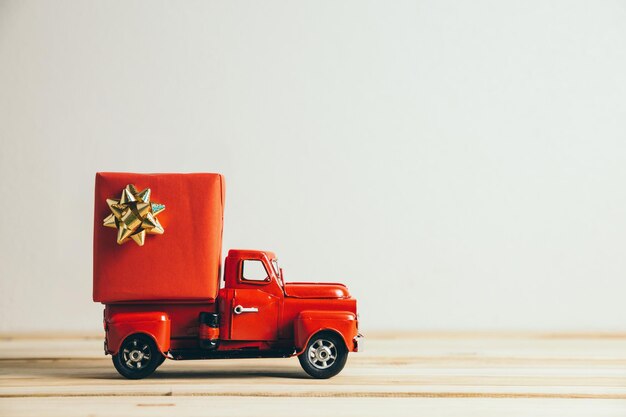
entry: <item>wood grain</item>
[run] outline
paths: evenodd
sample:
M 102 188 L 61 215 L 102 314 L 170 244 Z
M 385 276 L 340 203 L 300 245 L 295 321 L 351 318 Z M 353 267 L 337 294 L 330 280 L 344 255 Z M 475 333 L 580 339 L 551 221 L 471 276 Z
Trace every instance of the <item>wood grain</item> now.
M 452 333 L 428 333 L 382 333 L 370 335 L 366 342 L 366 351 L 351 355 L 344 371 L 332 380 L 321 381 L 309 379 L 300 368 L 296 359 L 263 359 L 166 362 L 152 377 L 139 381 L 129 381 L 118 376 L 109 358 L 102 355 L 102 340 L 100 336 L 63 335 L 54 337 L 42 335 L 0 335 L 0 416 L 48 415 L 59 416 L 227 415 L 231 416 L 336 415 L 354 416 L 407 415 L 449 416 L 453 415 L 626 416 L 626 334 Z

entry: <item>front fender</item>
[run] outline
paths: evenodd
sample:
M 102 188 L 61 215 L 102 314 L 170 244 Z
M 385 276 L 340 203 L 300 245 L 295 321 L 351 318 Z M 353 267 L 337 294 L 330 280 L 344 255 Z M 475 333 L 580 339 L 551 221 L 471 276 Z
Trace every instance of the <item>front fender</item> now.
M 300 313 L 294 323 L 295 328 L 294 331 L 296 350 L 300 353 L 305 349 L 311 337 L 315 334 L 321 331 L 332 331 L 341 336 L 348 351 L 352 352 L 356 351 L 354 340 L 358 334 L 357 323 L 357 319 L 355 313 L 340 311 L 326 311 L 308 310 Z
M 117 313 L 108 318 L 105 323 L 106 335 L 105 346 L 106 344 L 106 352 L 113 355 L 117 354 L 124 339 L 133 334 L 138 333 L 142 333 L 152 337 L 160 351 L 165 354 L 170 348 L 170 320 L 167 314 L 163 312 L 133 312 L 131 313 Z

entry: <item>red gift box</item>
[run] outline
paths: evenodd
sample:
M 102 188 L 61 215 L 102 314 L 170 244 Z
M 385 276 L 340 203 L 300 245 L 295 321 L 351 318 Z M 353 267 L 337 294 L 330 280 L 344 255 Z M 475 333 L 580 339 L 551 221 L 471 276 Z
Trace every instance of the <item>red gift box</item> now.
M 224 200 L 224 180 L 221 174 L 147 174 L 125 173 L 97 173 L 95 184 L 93 276 L 93 300 L 104 303 L 146 300 L 215 300 L 219 289 Z M 165 205 L 165 210 L 158 214 L 158 219 L 164 229 L 164 234 L 147 235 L 143 247 L 131 240 L 121 245 L 117 243 L 117 229 L 103 226 L 103 221 L 111 212 L 106 199 L 119 199 L 122 192 L 128 184 L 132 184 L 140 191 L 146 188 L 151 188 L 150 201 Z

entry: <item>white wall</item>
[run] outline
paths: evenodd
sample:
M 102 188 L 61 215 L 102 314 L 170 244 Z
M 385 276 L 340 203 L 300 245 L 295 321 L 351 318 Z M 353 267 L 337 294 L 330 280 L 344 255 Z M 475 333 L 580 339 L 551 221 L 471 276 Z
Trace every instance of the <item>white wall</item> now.
M 0 7 L 0 331 L 101 330 L 101 306 L 91 302 L 91 258 L 94 173 L 99 170 L 150 172 L 223 172 L 227 179 L 225 246 L 276 250 L 290 280 L 337 280 L 347 282 L 358 299 L 365 328 L 462 329 L 626 330 L 626 99 L 626 4 L 618 1 L 445 2 L 359 1 L 192 1 L 73 1 L 57 2 L 1 1 Z

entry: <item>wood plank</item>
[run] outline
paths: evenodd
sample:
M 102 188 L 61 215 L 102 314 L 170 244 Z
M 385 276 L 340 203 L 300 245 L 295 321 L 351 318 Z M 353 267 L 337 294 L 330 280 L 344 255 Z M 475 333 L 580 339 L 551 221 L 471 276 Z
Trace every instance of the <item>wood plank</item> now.
M 27 401 L 16 399 L 0 399 L 0 409 L 4 416 L 18 417 L 51 416 L 77 417 L 82 416 L 134 417 L 163 416 L 218 416 L 241 417 L 261 416 L 284 417 L 356 416 L 371 417 L 391 416 L 398 417 L 456 417 L 461 416 L 500 417 L 504 416 L 515 417 L 625 417 L 623 401 L 610 400 L 516 399 L 482 399 L 454 398 L 450 399 L 428 398 L 415 399 L 407 398 L 392 399 L 384 398 L 298 398 L 286 400 L 282 398 L 266 398 L 214 397 L 209 399 L 202 397 L 157 398 L 153 397 L 81 397 L 77 398 L 34 398 Z
M 319 415 L 320 410 L 329 415 L 376 415 L 393 409 L 395 415 L 414 415 L 419 412 L 437 416 L 457 414 L 489 416 L 504 412 L 508 415 L 591 415 L 626 415 L 626 337 L 622 334 L 578 334 L 486 333 L 477 335 L 464 333 L 424 333 L 396 334 L 386 333 L 367 338 L 366 351 L 351 355 L 345 370 L 333 379 L 322 381 L 309 379 L 300 368 L 296 359 L 263 359 L 166 362 L 152 377 L 137 382 L 122 379 L 102 352 L 102 339 L 96 335 L 68 335 L 52 338 L 41 335 L 0 335 L 0 415 L 172 415 L 198 415 L 209 406 L 216 414 L 249 415 L 253 411 L 255 416 L 293 414 L 295 406 L 299 415 Z

